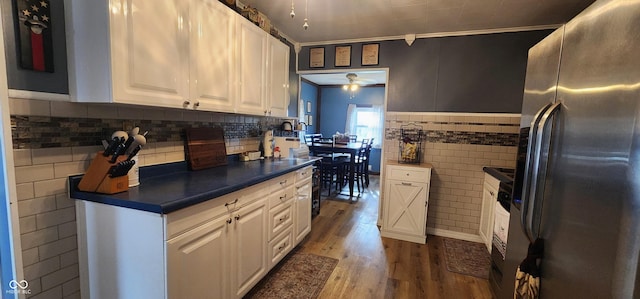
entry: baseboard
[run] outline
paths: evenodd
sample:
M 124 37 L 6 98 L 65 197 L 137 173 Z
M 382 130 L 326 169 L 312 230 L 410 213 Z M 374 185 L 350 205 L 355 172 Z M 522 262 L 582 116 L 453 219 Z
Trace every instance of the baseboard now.
M 474 242 L 480 243 L 484 243 L 480 236 L 466 233 L 462 233 L 460 232 L 441 229 L 427 227 L 427 233 L 430 234 L 438 236 L 459 239 Z

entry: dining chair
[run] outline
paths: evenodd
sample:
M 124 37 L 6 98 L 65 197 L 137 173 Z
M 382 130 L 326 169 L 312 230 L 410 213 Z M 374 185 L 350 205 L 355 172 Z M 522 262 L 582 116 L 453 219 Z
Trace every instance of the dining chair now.
M 353 143 L 356 142 L 357 142 L 357 135 L 349 135 L 349 142 Z
M 355 174 L 354 179 L 357 186 L 359 192 L 363 192 L 364 188 L 368 187 L 367 179 L 368 171 L 368 158 L 370 150 L 370 142 L 362 142 L 359 150 L 355 160 Z

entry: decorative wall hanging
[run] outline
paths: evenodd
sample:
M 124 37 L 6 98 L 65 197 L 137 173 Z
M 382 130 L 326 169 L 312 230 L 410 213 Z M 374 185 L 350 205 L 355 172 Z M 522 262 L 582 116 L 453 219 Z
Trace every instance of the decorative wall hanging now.
M 18 51 L 20 66 L 25 69 L 44 72 L 54 72 L 53 57 L 52 22 L 50 12 L 50 0 L 12 0 L 17 14 L 15 27 L 19 42 L 18 45 Z
M 335 49 L 335 65 L 336 67 L 341 66 L 350 66 L 351 64 L 351 46 L 336 46 Z
M 310 51 L 310 55 L 309 53 L 310 60 L 309 64 L 311 68 L 323 68 L 324 66 L 324 49 L 323 47 L 320 47 L 316 48 L 311 48 Z
M 362 64 L 363 66 L 368 65 L 378 65 L 379 61 L 379 46 L 378 42 L 373 44 L 366 44 L 362 46 Z

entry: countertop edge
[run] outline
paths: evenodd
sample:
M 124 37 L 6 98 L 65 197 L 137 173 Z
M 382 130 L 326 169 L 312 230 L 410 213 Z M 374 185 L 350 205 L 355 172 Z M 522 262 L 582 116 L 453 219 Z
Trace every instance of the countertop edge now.
M 68 177 L 69 198 L 76 200 L 83 200 L 139 210 L 161 214 L 166 214 L 204 202 L 266 181 L 311 165 L 320 159 L 311 156 L 308 160 L 295 165 L 257 177 L 247 180 L 239 182 L 233 185 L 222 187 L 199 193 L 186 197 L 168 201 L 161 204 L 146 203 L 143 201 L 122 199 L 115 197 L 115 195 L 86 192 L 78 190 L 77 186 L 83 175 L 76 175 Z M 229 166 L 220 166 L 224 168 Z

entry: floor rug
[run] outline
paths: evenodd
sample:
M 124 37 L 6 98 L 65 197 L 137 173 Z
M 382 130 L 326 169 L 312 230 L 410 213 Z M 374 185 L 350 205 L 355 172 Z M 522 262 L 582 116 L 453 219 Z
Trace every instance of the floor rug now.
M 446 264 L 448 271 L 473 276 L 486 279 L 488 278 L 490 266 L 490 256 L 484 244 L 462 240 L 447 238 L 443 238 Z
M 312 254 L 295 252 L 286 258 L 270 271 L 271 272 L 249 292 L 245 298 L 317 298 L 337 264 L 339 260 L 333 258 Z

